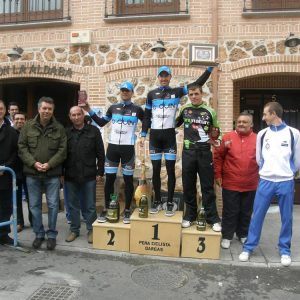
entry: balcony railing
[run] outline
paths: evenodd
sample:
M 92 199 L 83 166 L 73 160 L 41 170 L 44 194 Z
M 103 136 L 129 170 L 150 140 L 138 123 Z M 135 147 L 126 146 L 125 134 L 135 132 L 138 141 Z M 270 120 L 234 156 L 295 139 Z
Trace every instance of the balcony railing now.
M 298 0 L 243 0 L 244 2 L 244 6 L 243 11 L 246 12 L 263 12 L 270 11 L 268 12 L 281 11 L 283 12 L 288 11 L 299 11 L 300 9 L 300 1 Z
M 0 24 L 14 24 L 31 23 L 43 21 L 49 21 L 70 20 L 70 15 L 69 11 L 70 9 L 70 0 L 0 0 Z
M 168 14 L 179 14 L 188 14 L 188 10 L 189 0 L 105 0 L 105 18 L 114 18 L 132 16 L 146 16 Z

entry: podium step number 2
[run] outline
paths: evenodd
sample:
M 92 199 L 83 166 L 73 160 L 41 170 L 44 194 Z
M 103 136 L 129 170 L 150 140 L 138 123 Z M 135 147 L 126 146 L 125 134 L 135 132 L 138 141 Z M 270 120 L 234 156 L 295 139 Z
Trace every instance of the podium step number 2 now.
M 97 249 L 108 250 L 118 251 L 129 252 L 129 248 L 130 224 L 124 224 L 121 220 L 117 223 L 100 223 L 94 222 L 93 227 L 93 247 Z

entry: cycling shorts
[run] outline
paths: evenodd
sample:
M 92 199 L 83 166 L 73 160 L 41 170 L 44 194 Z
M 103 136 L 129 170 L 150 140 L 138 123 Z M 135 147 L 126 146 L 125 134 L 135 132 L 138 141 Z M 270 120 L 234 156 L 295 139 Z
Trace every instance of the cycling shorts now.
M 171 128 L 167 129 L 151 129 L 150 131 L 149 146 L 150 156 L 151 160 L 161 160 L 162 158 L 162 153 L 164 153 L 164 156 L 166 160 L 176 160 L 177 147 L 175 130 L 174 128 Z
M 105 173 L 114 174 L 118 173 L 118 168 L 121 161 L 121 163 L 122 171 L 123 175 L 132 176 L 134 172 L 135 164 L 135 152 L 134 145 L 124 145 L 108 144 L 108 146 L 105 159 Z

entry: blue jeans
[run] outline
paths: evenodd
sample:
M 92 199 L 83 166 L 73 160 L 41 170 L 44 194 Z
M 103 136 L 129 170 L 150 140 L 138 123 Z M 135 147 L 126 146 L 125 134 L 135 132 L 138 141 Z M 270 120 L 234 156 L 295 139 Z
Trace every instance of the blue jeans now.
M 56 238 L 57 234 L 56 228 L 57 216 L 59 208 L 59 199 L 60 181 L 59 177 L 55 177 L 42 179 L 34 177 L 28 176 L 27 175 L 26 180 L 30 201 L 30 210 L 32 214 L 33 230 L 35 233 L 37 238 L 44 238 L 45 232 L 42 220 L 42 192 L 44 188 L 46 195 L 48 210 L 48 226 L 49 228 L 46 233 L 48 238 Z
M 64 196 L 64 204 L 66 212 L 66 217 L 68 221 L 72 221 L 70 219 L 70 214 L 69 197 L 68 189 L 65 183 L 63 188 Z M 87 219 L 86 214 L 85 201 L 84 196 L 81 190 L 80 195 L 80 203 L 81 213 L 84 220 L 86 220 Z
M 80 228 L 80 195 L 82 194 L 85 200 L 86 216 L 86 226 L 88 231 L 92 229 L 92 225 L 94 221 L 95 221 L 97 217 L 96 208 L 95 202 L 96 202 L 96 180 L 92 180 L 84 183 L 79 183 L 67 181 L 64 181 L 68 191 L 68 197 L 70 217 L 71 222 L 70 231 L 79 234 Z

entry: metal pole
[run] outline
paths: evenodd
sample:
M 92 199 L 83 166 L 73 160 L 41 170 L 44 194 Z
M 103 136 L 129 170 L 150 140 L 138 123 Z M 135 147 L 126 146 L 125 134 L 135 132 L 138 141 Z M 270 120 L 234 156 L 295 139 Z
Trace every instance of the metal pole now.
M 16 248 L 17 244 L 17 212 L 16 193 L 17 189 L 16 184 L 16 177 L 15 173 L 12 169 L 8 167 L 0 166 L 0 172 L 2 172 L 7 171 L 11 173 L 12 179 L 12 193 L 13 211 L 13 218 L 12 220 L 0 223 L 0 226 L 3 226 L 12 224 L 13 226 L 13 233 L 14 245 Z

